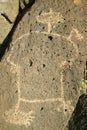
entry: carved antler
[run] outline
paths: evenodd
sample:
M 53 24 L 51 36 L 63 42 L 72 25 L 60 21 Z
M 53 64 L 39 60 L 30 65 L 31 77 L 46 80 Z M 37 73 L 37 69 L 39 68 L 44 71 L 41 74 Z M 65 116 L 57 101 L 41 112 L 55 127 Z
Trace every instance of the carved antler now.
M 71 32 L 68 38 L 71 39 L 71 38 L 74 34 L 76 38 L 81 41 L 82 40 L 85 38 L 81 35 L 83 34 L 80 34 L 78 30 L 74 28 L 72 28 Z
M 60 22 L 63 23 L 64 21 L 62 14 L 59 13 L 61 12 L 53 12 L 51 8 L 50 11 L 51 12 L 46 13 L 42 13 L 41 15 L 37 17 L 37 21 L 43 23 L 47 23 L 48 25 L 48 30 L 49 34 L 51 30 L 51 25 L 52 23 L 56 23 Z

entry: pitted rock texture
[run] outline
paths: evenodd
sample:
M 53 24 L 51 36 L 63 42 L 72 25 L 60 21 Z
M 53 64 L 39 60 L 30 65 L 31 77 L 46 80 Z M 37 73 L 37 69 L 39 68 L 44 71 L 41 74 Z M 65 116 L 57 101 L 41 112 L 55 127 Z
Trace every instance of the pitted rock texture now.
M 18 25 L 14 33 L 11 44 L 10 49 L 5 55 L 2 60 L 0 66 L 0 86 L 1 91 L 0 100 L 1 104 L 0 113 L 0 121 L 2 125 L 0 126 L 2 130 L 46 130 L 64 130 L 67 124 L 74 109 L 74 107 L 80 94 L 82 93 L 81 86 L 81 81 L 84 74 L 84 70 L 85 62 L 87 59 L 87 44 L 86 39 L 87 41 L 86 32 L 86 6 L 84 5 L 77 6 L 74 1 L 60 0 L 51 0 L 45 1 L 37 0 L 30 10 L 26 13 Z
M 1 44 L 11 30 L 13 25 L 14 25 L 14 22 L 18 13 L 19 9 L 19 0 L 0 0 L 0 44 Z

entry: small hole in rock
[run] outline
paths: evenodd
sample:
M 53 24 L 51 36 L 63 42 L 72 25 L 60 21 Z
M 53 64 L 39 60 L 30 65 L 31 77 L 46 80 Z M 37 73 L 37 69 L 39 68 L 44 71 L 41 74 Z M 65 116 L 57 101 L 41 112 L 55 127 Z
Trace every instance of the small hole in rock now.
M 61 48 L 64 49 L 65 49 L 65 47 Z
M 42 27 L 42 29 L 45 29 L 45 27 Z
M 19 91 L 17 90 L 14 92 L 17 93 Z
M 57 54 L 57 56 L 60 56 L 60 54 Z
M 52 40 L 53 40 L 53 37 L 52 36 L 48 36 L 49 39 Z
M 39 69 L 37 68 L 38 73 L 39 71 Z
M 55 80 L 55 78 L 52 79 Z
M 44 65 L 43 63 L 43 67 L 46 67 L 45 63 Z
M 67 25 L 64 25 L 64 27 L 67 27 Z
M 42 106 L 40 110 L 42 111 L 44 108 Z
M 68 63 L 70 63 L 70 60 L 68 60 Z
M 30 29 L 30 32 L 32 32 L 32 29 Z
M 30 68 L 33 64 L 32 60 L 29 60 L 29 66 Z
M 68 109 L 65 109 L 65 113 L 67 110 Z

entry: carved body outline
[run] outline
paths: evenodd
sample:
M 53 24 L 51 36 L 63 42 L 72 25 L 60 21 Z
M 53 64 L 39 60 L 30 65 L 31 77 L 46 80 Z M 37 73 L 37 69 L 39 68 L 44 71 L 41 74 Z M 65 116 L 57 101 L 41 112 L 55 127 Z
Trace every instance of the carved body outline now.
M 76 57 L 70 59 L 71 62 L 69 64 L 66 60 L 62 62 L 61 67 L 60 65 L 61 71 L 61 77 L 60 75 L 61 79 L 60 77 L 61 85 L 61 97 L 59 98 L 52 98 L 44 100 L 29 100 L 22 98 L 21 99 L 20 83 L 20 65 L 16 64 L 15 63 L 11 61 L 10 56 L 11 58 L 11 53 L 14 48 L 14 44 L 20 40 L 25 37 L 27 37 L 31 34 L 29 33 L 24 34 L 17 39 L 13 42 L 12 41 L 13 48 L 12 46 L 11 51 L 8 57 L 7 56 L 7 61 L 12 67 L 11 69 L 12 73 L 15 73 L 16 70 L 17 74 L 17 80 L 18 96 L 18 101 L 16 105 L 11 108 L 11 110 L 5 112 L 5 116 L 6 114 L 7 116 L 6 120 L 4 116 L 3 117 L 7 122 L 18 125 L 25 125 L 26 127 L 29 126 L 31 121 L 34 121 L 32 120 L 36 117 L 32 116 L 32 113 L 34 113 L 34 111 L 30 111 L 29 113 L 21 112 L 19 109 L 20 102 L 33 103 L 51 102 L 53 102 L 58 101 L 62 103 L 60 107 L 59 109 L 58 107 L 58 110 L 59 112 L 62 105 L 64 111 L 63 111 L 66 117 L 67 117 L 67 115 L 65 111 L 66 108 L 69 108 L 67 109 L 71 111 L 73 110 L 73 106 L 72 106 L 70 101 L 69 100 L 66 104 L 64 97 L 64 91 L 63 82 L 64 78 L 63 71 L 65 67 L 65 70 L 67 65 L 68 65 L 72 66 L 73 62 L 78 58 L 78 48 L 76 44 L 71 40 L 71 38 L 74 32 L 77 34 L 77 38 L 80 40 L 84 39 L 83 38 L 79 33 L 77 29 L 73 28 L 72 29 L 70 35 L 68 37 L 64 36 L 61 36 L 64 38 L 72 44 L 74 49 L 76 50 Z M 52 24 L 48 23 L 48 32 L 42 32 L 36 31 L 32 31 L 32 33 L 36 33 L 36 34 L 40 33 L 49 35 L 49 34 L 54 36 L 56 37 L 60 37 L 61 35 L 55 33 L 51 33 L 51 25 Z M 14 117 L 15 118 L 19 112 L 19 115 L 23 115 L 21 116 L 25 115 L 24 119 L 23 121 L 19 119 L 19 122 L 11 120 L 10 118 L 9 120 L 11 113 L 12 115 L 13 111 L 14 111 L 14 112 L 16 116 L 14 116 L 14 113 L 13 115 Z M 52 9 L 50 12 L 52 13 Z M 37 19 L 38 21 L 38 17 L 37 15 Z

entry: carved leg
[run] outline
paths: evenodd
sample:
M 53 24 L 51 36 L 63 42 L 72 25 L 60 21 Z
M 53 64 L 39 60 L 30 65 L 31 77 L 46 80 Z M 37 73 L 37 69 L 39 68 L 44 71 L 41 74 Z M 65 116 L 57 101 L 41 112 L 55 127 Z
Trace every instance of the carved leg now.
M 21 126 L 22 125 L 26 126 L 26 127 L 30 126 L 31 123 L 35 117 L 31 114 L 35 113 L 32 111 L 28 112 L 28 113 L 20 110 L 18 107 L 17 111 L 15 107 L 11 109 L 10 109 L 4 113 L 3 118 L 4 118 L 6 122 L 17 125 Z

